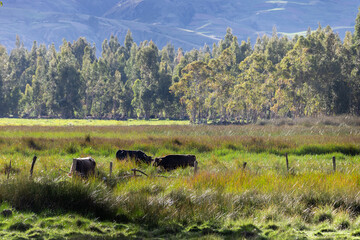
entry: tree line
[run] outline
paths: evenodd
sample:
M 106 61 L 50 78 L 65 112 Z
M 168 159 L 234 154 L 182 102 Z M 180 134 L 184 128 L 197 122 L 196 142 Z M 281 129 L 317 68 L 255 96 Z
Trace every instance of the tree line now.
M 58 52 L 53 43 L 50 47 L 34 42 L 30 51 L 25 48 L 19 37 L 17 37 L 15 47 L 9 54 L 6 48 L 0 44 L 0 116 L 27 117 L 82 118 L 107 118 L 111 119 L 144 118 L 190 119 L 192 123 L 225 123 L 229 122 L 244 123 L 255 122 L 260 119 L 270 119 L 280 117 L 296 117 L 345 114 L 360 115 L 360 14 L 357 15 L 354 33 L 348 32 L 343 40 L 328 26 L 324 28 L 320 26 L 314 31 L 308 30 L 306 36 L 296 36 L 290 40 L 287 36 L 279 36 L 274 28 L 271 36 L 265 35 L 257 38 L 253 45 L 249 39 L 240 43 L 229 27 L 223 39 L 213 45 L 185 52 L 180 48 L 176 50 L 173 45 L 168 44 L 160 50 L 153 41 L 145 41 L 136 45 L 129 30 L 122 45 L 114 35 L 104 40 L 100 57 L 96 57 L 96 48 L 82 37 L 72 43 L 64 40 Z

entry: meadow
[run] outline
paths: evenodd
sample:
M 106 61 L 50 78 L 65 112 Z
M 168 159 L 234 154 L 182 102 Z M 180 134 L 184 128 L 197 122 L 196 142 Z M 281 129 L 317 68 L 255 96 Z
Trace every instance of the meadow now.
M 7 239 L 216 239 L 360 239 L 360 119 L 346 116 L 329 118 L 283 119 L 264 121 L 251 125 L 190 125 L 185 121 L 117 121 L 0 119 L 0 238 Z M 137 165 L 131 161 L 118 162 L 114 156 L 118 149 L 141 150 L 154 157 L 170 154 L 195 154 L 200 166 L 196 174 L 193 168 L 178 169 L 170 172 L 163 172 L 153 166 Z M 88 179 L 71 178 L 67 175 L 74 157 L 92 156 L 97 162 L 97 173 Z M 146 172 L 148 176 L 132 176 L 133 167 Z M 31 179 L 29 172 L 34 154 L 38 157 Z M 114 163 L 111 178 L 109 174 L 110 161 Z M 287 152 L 289 161 L 289 171 L 286 166 L 285 156 Z M 333 170 L 333 156 L 336 160 L 336 171 Z

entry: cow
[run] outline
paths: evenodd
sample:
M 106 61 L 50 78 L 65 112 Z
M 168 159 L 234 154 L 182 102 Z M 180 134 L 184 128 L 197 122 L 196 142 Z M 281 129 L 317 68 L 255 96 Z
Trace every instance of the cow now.
M 151 164 L 153 160 L 151 156 L 146 155 L 144 152 L 137 150 L 138 151 L 128 150 L 118 150 L 116 153 L 116 158 L 119 160 L 123 160 L 128 158 L 133 159 L 137 162 L 135 163 L 142 163 Z
M 87 158 L 75 158 L 73 159 L 73 163 L 71 167 L 70 171 L 68 175 L 71 176 L 73 173 L 82 177 L 87 177 L 92 174 L 95 174 L 95 171 L 96 163 L 94 159 L 90 157 L 85 157 Z
M 188 166 L 190 166 L 195 167 L 196 157 L 195 155 L 168 155 L 163 157 L 157 158 L 155 158 L 153 165 L 153 166 L 157 167 L 161 167 L 165 170 L 167 171 L 175 169 L 179 167 L 183 167 L 184 168 Z

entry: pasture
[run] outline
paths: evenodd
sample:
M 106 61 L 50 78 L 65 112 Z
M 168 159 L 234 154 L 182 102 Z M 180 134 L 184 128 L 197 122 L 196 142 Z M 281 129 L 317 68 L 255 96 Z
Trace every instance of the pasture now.
M 139 238 L 180 239 L 196 238 L 209 239 L 301 239 L 356 238 L 360 236 L 360 119 L 349 117 L 279 120 L 259 123 L 255 125 L 229 125 L 225 126 L 203 125 L 190 125 L 186 122 L 156 121 L 137 121 L 39 120 L 0 119 L 0 238 L 9 239 L 127 239 Z M 149 155 L 155 157 L 171 154 L 194 154 L 200 164 L 196 175 L 192 167 L 168 172 L 161 172 L 153 166 L 136 164 L 130 161 L 116 161 L 115 154 L 118 149 L 142 150 Z M 96 176 L 86 179 L 67 177 L 73 158 L 91 156 L 97 161 Z M 133 176 L 132 168 L 143 170 L 149 176 Z M 34 154 L 38 157 L 31 179 L 29 173 Z M 290 166 L 287 170 L 285 158 L 287 152 Z M 113 162 L 112 176 L 109 176 L 110 162 Z M 8 217 L 3 210 L 11 210 L 12 214 Z M 336 172 L 333 168 L 333 156 L 336 160 Z

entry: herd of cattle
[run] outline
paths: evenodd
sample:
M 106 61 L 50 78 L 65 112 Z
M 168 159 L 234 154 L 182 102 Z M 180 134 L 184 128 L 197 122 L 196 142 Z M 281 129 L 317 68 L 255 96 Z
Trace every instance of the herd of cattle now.
M 166 171 L 173 170 L 180 167 L 184 168 L 190 166 L 195 168 L 195 163 L 197 163 L 195 155 L 169 155 L 153 159 L 152 157 L 147 155 L 143 152 L 138 150 L 139 151 L 127 150 L 118 150 L 116 153 L 116 160 L 122 161 L 128 159 L 132 159 L 138 164 L 144 163 L 145 164 L 151 164 L 156 167 L 158 167 Z M 71 167 L 69 175 L 75 172 L 79 175 L 83 176 L 87 176 L 90 174 L 94 174 L 95 172 L 96 163 L 94 159 L 90 157 L 85 158 L 75 158 Z

